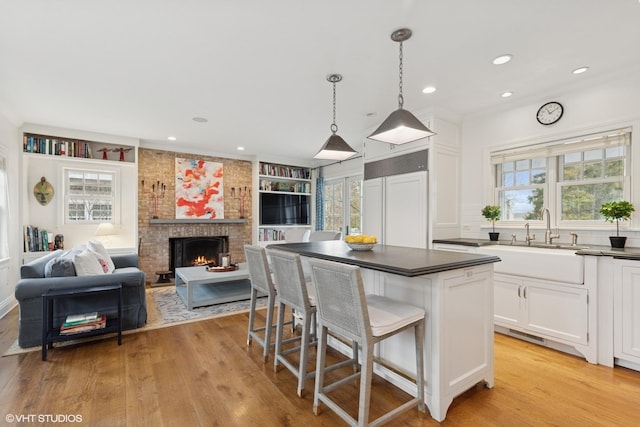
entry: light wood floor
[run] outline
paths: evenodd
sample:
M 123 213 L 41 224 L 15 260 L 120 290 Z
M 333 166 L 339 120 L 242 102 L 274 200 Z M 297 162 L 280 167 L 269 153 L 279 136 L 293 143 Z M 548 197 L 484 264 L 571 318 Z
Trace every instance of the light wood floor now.
M 55 348 L 49 352 L 49 360 L 43 363 L 38 352 L 0 358 L 0 426 L 9 414 L 48 414 L 81 415 L 83 422 L 69 425 L 122 426 L 325 426 L 343 425 L 342 421 L 326 407 L 317 418 L 312 411 L 313 380 L 308 382 L 303 398 L 296 397 L 294 377 L 285 369 L 274 374 L 272 360 L 263 365 L 259 345 L 246 346 L 247 315 L 242 314 L 222 318 L 127 335 L 119 347 L 113 338 L 67 348 Z M 581 359 L 501 335 L 495 334 L 495 386 L 492 390 L 477 386 L 455 399 L 443 425 L 456 426 L 630 426 L 640 424 L 640 373 L 631 370 L 591 365 Z M 377 378 L 374 382 L 373 417 L 405 398 L 405 394 Z M 0 321 L 0 354 L 16 339 L 17 308 Z M 390 425 L 417 426 L 439 425 L 427 415 L 414 410 L 393 421 Z M 354 411 L 357 400 L 354 387 L 347 386 L 339 397 Z

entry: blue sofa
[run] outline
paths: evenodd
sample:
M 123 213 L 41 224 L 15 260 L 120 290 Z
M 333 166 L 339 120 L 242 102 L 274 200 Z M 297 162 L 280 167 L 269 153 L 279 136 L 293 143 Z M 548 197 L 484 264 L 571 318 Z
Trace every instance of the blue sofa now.
M 50 260 L 60 257 L 65 251 L 58 250 L 21 266 L 20 274 L 21 278 L 16 285 L 15 294 L 20 309 L 18 343 L 20 347 L 30 347 L 40 345 L 42 336 L 42 294 L 51 289 L 79 288 L 118 283 L 122 283 L 123 288 L 122 323 L 123 330 L 138 328 L 146 324 L 147 316 L 145 286 L 146 288 L 145 273 L 138 268 L 138 258 L 135 254 L 110 256 L 116 268 L 113 273 L 78 276 L 54 277 L 45 277 L 45 267 Z M 67 314 L 77 314 L 97 311 L 111 317 L 115 317 L 117 313 L 117 299 L 98 295 L 92 296 L 57 300 L 54 309 L 54 325 L 62 324 Z

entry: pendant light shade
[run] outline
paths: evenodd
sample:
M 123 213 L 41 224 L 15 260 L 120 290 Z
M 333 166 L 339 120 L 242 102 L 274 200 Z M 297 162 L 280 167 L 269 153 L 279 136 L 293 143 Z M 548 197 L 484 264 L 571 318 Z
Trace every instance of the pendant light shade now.
M 345 160 L 357 153 L 357 151 L 350 147 L 337 133 L 338 128 L 336 124 L 336 83 L 342 80 L 342 76 L 338 74 L 332 74 L 327 77 L 327 80 L 333 84 L 333 122 L 331 126 L 332 135 L 328 138 L 320 150 L 314 157 L 314 159 L 333 160 Z
M 392 40 L 400 43 L 400 58 L 399 75 L 400 77 L 398 103 L 398 109 L 390 114 L 389 117 L 367 138 L 393 144 L 402 144 L 435 135 L 435 133 L 429 129 L 409 111 L 403 109 L 403 95 L 402 91 L 403 87 L 403 42 L 411 37 L 412 33 L 410 29 L 400 29 L 393 32 L 391 36 Z

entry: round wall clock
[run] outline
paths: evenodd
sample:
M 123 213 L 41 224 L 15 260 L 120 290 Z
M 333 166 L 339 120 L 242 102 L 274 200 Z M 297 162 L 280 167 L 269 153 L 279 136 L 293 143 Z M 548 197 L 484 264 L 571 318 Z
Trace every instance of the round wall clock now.
M 548 102 L 543 105 L 538 109 L 536 117 L 538 122 L 543 125 L 549 125 L 555 123 L 560 120 L 563 114 L 563 106 L 558 102 Z

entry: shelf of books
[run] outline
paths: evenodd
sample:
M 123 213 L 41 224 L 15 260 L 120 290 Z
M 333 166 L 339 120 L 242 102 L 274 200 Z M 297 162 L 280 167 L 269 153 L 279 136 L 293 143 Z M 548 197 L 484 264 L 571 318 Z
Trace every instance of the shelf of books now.
M 87 332 L 102 329 L 106 329 L 107 319 L 105 314 L 100 314 L 96 312 L 73 315 L 68 315 L 60 328 L 60 335 L 71 335 L 83 332 Z
M 23 250 L 25 253 L 30 252 L 44 252 L 54 250 L 54 236 L 52 232 L 46 230 L 42 230 L 37 227 L 29 225 L 25 225 L 23 228 L 24 233 L 23 238 L 24 245 Z
M 309 180 L 311 179 L 311 172 L 310 168 L 294 166 L 290 166 L 270 163 L 260 162 L 259 167 L 259 175 L 274 177 L 294 179 Z
M 135 147 L 118 145 L 99 142 L 54 136 L 25 133 L 23 135 L 23 152 L 27 153 L 81 159 L 100 159 L 110 161 L 119 161 L 131 163 L 135 163 L 136 159 L 136 152 Z

